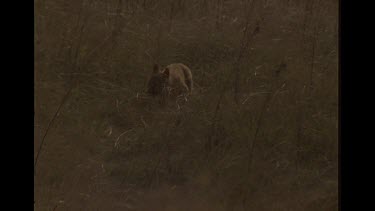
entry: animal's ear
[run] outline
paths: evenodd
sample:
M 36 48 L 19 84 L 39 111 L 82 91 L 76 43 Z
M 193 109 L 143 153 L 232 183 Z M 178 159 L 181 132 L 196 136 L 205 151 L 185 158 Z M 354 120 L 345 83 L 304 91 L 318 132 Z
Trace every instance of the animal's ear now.
M 163 75 L 167 78 L 169 77 L 169 69 L 167 68 L 163 71 Z
M 158 64 L 154 64 L 153 68 L 153 72 L 154 74 L 159 73 L 159 65 Z

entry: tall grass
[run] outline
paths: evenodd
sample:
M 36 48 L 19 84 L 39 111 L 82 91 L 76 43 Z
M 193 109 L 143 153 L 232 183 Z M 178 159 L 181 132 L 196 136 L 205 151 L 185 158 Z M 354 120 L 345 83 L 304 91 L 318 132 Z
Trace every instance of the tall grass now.
M 92 0 L 71 1 L 54 0 L 46 2 L 35 1 L 35 91 L 36 110 L 35 123 L 35 154 L 40 154 L 35 177 L 35 210 L 44 210 L 273 210 L 337 210 L 338 132 L 338 75 L 337 36 L 338 1 L 196 0 L 192 1 L 144 0 L 139 1 L 117 0 L 102 1 Z M 194 92 L 187 102 L 170 100 L 165 104 L 144 94 L 153 63 L 164 65 L 181 61 L 192 69 L 195 86 Z M 39 145 L 48 128 L 43 149 Z M 60 101 L 70 91 L 69 97 L 62 106 Z M 51 120 L 59 107 L 59 112 L 50 126 Z

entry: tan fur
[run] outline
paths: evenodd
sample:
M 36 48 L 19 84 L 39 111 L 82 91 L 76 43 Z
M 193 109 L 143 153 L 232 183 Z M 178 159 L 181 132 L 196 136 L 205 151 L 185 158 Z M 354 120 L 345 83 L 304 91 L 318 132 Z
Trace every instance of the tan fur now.
M 159 70 L 159 66 L 155 65 L 152 75 L 149 81 L 148 88 L 148 92 L 152 95 L 162 95 L 166 89 L 169 95 L 176 96 L 182 94 L 188 94 L 192 92 L 193 86 L 193 82 L 191 70 L 185 65 L 181 63 L 175 63 L 167 66 L 161 71 Z

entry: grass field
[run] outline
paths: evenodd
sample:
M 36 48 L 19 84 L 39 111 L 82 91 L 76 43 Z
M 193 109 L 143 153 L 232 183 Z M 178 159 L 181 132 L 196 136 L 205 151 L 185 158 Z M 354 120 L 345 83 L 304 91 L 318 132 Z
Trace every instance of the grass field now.
M 35 0 L 35 128 L 34 147 L 35 169 L 34 186 L 35 210 L 136 210 L 175 211 L 196 210 L 200 211 L 241 210 L 310 210 L 325 211 L 338 210 L 338 1 L 332 0 L 136 0 L 57 0 L 45 1 Z M 194 91 L 187 102 L 170 100 L 164 103 L 145 94 L 148 79 L 155 63 L 165 66 L 171 63 L 183 63 L 191 68 L 195 84 Z

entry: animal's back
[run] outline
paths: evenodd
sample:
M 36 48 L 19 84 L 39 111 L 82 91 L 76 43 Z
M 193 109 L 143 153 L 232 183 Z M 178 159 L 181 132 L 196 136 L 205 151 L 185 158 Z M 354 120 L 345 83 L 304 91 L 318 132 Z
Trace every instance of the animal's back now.
M 181 63 L 173 63 L 175 64 L 171 64 L 166 67 L 169 71 L 169 81 L 171 85 L 179 85 L 180 83 L 188 88 L 188 91 L 191 92 L 193 88 L 193 83 L 192 74 L 190 68 L 185 65 Z

